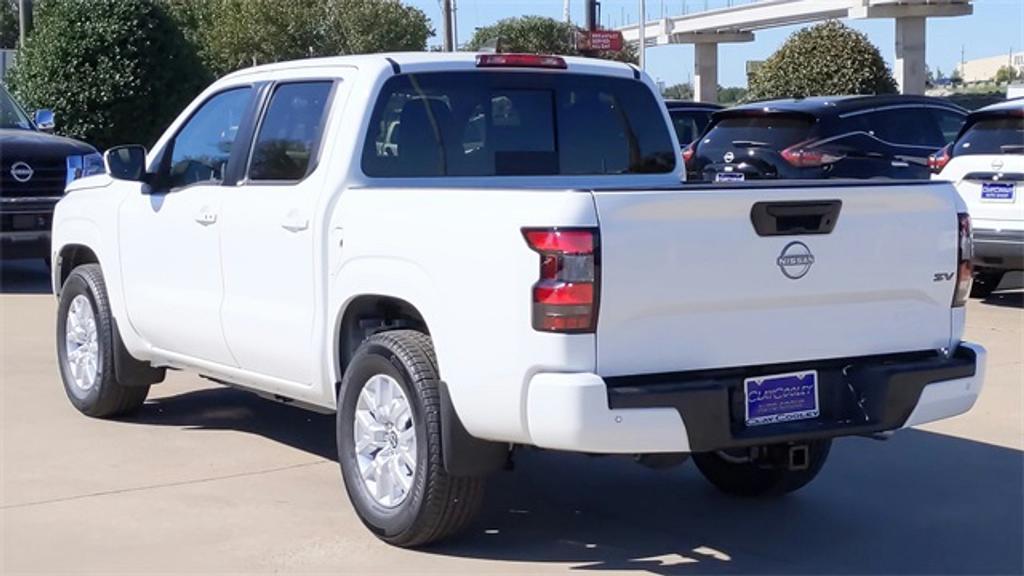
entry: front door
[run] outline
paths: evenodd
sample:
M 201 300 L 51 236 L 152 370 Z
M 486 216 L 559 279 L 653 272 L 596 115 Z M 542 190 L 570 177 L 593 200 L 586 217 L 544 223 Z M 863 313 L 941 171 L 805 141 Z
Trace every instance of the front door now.
M 235 364 L 224 338 L 220 316 L 223 293 L 220 240 L 225 175 L 229 173 L 233 144 L 250 108 L 253 90 L 246 86 L 224 91 L 212 96 L 197 109 L 169 143 L 164 155 L 170 154 L 169 171 L 162 184 L 143 193 L 142 186 L 122 204 L 119 216 L 119 239 L 123 281 L 129 320 L 136 331 L 155 348 L 199 360 L 225 365 Z
M 311 384 L 318 338 L 314 338 L 315 283 L 317 267 L 325 268 L 314 256 L 316 234 L 323 234 L 315 217 L 318 200 L 328 197 L 326 186 L 327 163 L 318 160 L 335 81 L 285 81 L 274 86 L 256 130 L 249 164 L 240 185 L 225 191 L 221 242 L 225 296 L 222 314 L 225 337 L 241 369 L 306 386 Z

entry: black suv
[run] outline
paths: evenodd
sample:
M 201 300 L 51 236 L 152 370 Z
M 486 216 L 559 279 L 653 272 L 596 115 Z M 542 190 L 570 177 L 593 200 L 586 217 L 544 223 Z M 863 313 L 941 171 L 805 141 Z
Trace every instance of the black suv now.
M 681 146 L 685 147 L 699 137 L 704 131 L 710 122 L 713 113 L 724 108 L 716 104 L 679 100 L 666 100 L 665 102 L 675 131 Z
M 884 178 L 929 179 L 928 155 L 955 139 L 968 111 L 945 100 L 921 96 L 889 95 L 876 96 L 820 97 L 751 103 L 714 113 L 710 127 L 699 140 L 683 151 L 689 179 L 731 182 L 754 179 Z
M 82 142 L 49 134 L 53 127 L 53 112 L 40 109 L 32 119 L 0 84 L 0 184 L 0 255 L 3 259 L 38 258 L 49 260 L 49 252 L 51 221 L 55 204 L 63 195 L 66 185 L 79 176 L 103 171 L 103 160 L 94 147 Z

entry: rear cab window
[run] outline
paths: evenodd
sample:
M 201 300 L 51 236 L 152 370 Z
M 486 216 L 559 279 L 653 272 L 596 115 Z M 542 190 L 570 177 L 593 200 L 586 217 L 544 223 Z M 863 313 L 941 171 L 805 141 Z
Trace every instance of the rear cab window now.
M 953 148 L 952 156 L 979 155 L 1019 154 L 1024 154 L 1024 116 L 1010 116 L 982 117 L 968 126 L 961 137 L 957 140 Z
M 557 73 L 466 71 L 396 75 L 385 82 L 375 105 L 362 155 L 362 169 L 367 176 L 384 178 L 419 177 L 645 174 L 672 173 L 677 155 L 659 103 L 646 85 L 628 78 Z

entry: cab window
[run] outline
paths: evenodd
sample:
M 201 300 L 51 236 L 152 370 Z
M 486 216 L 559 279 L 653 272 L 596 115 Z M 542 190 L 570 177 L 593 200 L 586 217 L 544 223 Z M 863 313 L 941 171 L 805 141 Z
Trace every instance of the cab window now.
M 252 181 L 297 181 L 303 179 L 315 166 L 315 156 L 320 143 L 326 116 L 325 112 L 333 84 L 329 81 L 282 84 L 276 87 L 258 131 L 252 153 L 248 177 Z
M 220 184 L 223 180 L 238 131 L 249 105 L 252 95 L 252 87 L 242 87 L 225 91 L 213 96 L 197 109 L 176 135 L 172 143 L 169 180 L 169 187 L 173 189 L 200 183 Z

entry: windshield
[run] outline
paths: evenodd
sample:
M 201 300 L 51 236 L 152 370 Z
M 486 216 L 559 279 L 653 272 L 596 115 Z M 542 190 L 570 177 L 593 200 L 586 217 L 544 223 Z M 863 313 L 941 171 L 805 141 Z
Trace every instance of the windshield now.
M 975 155 L 1024 154 L 1024 117 L 1018 116 L 1008 117 L 984 118 L 977 121 L 968 128 L 956 143 L 953 150 L 953 156 Z
M 383 87 L 375 107 L 363 150 L 362 167 L 367 176 L 380 177 L 584 175 L 671 172 L 676 166 L 671 137 L 658 101 L 644 84 L 631 79 L 569 74 L 476 71 L 405 74 L 390 78 Z
M 17 129 L 32 130 L 32 125 L 28 117 L 8 93 L 4 87 L 0 85 L 0 129 Z

